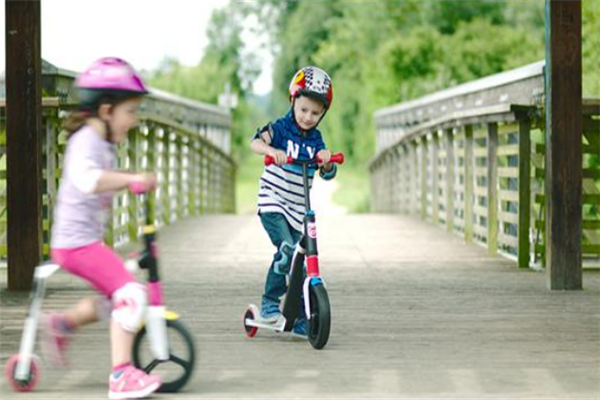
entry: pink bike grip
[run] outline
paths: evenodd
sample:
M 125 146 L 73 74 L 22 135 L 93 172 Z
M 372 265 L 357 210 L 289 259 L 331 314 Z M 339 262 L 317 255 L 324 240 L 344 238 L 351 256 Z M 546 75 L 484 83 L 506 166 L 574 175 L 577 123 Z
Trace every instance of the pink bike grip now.
M 149 185 L 145 183 L 141 182 L 131 182 L 133 183 L 129 183 L 128 187 L 129 191 L 135 194 L 143 194 L 153 189 L 154 189 L 154 185 Z

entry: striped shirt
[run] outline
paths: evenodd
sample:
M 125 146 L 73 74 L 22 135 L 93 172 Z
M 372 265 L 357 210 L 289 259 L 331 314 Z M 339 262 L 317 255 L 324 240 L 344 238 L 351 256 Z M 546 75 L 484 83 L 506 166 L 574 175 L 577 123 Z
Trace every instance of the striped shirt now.
M 273 164 L 265 168 L 259 182 L 258 205 L 258 213 L 274 212 L 282 214 L 293 228 L 298 231 L 303 232 L 303 221 L 306 210 L 301 166 L 287 164 L 281 167 Z M 271 124 L 258 130 L 253 139 L 258 138 L 260 134 L 266 131 L 270 131 L 272 136 L 270 146 L 283 151 L 297 160 L 310 160 L 321 150 L 326 148 L 320 132 L 314 127 L 303 135 L 293 121 L 291 111 Z M 311 167 L 308 172 L 310 190 L 316 168 Z

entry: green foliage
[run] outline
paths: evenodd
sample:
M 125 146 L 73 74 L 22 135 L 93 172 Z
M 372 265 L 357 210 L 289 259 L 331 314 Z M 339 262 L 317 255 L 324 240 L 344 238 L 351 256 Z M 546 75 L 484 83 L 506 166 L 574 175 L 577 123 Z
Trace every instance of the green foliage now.
M 495 0 L 380 0 L 364 1 L 348 0 L 302 1 L 263 0 L 254 2 L 231 2 L 229 6 L 214 13 L 208 33 L 209 44 L 201 63 L 194 67 L 185 67 L 172 60 L 166 60 L 163 66 L 153 73 L 150 80 L 152 85 L 198 100 L 215 103 L 225 84 L 229 82 L 241 101 L 234 113 L 233 142 L 234 154 L 241 166 L 256 160 L 249 160 L 249 137 L 257 127 L 285 112 L 289 107 L 287 91 L 290 79 L 300 67 L 312 64 L 325 69 L 332 76 L 334 87 L 334 103 L 320 127 L 330 148 L 336 151 L 344 151 L 351 165 L 362 166 L 373 156 L 375 132 L 373 113 L 378 109 L 488 75 L 544 59 L 544 0 L 503 1 Z M 269 34 L 269 47 L 274 55 L 273 88 L 268 115 L 250 95 L 251 83 L 260 71 L 260 62 L 251 54 L 244 53 L 241 35 L 251 16 L 252 30 Z M 583 45 L 584 95 L 598 97 L 600 92 L 600 2 L 595 0 L 583 2 Z M 367 174 L 361 174 L 350 168 L 357 179 L 367 181 Z M 341 182 L 360 188 L 360 182 L 347 182 L 342 178 Z M 252 177 L 253 191 L 256 183 Z
M 431 25 L 444 34 L 454 34 L 458 26 L 460 25 L 482 17 L 494 25 L 499 25 L 505 23 L 504 14 L 504 10 L 506 6 L 506 1 L 498 1 L 464 0 L 460 1 L 452 0 L 440 0 L 429 3 L 430 12 L 429 16 Z
M 596 98 L 600 97 L 600 1 L 596 0 L 582 1 L 582 57 L 583 79 L 583 96 Z

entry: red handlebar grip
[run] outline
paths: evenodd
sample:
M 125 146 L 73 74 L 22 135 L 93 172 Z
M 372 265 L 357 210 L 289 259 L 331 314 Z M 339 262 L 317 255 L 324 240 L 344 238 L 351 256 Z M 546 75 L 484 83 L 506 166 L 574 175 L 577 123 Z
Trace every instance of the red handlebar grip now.
M 344 162 L 344 154 L 340 152 L 341 153 L 336 153 L 331 156 L 330 162 L 339 164 L 343 164 Z
M 264 164 L 266 166 L 268 166 L 272 164 L 275 164 L 275 158 L 269 155 L 265 155 Z M 292 156 L 287 156 L 286 164 L 292 164 L 294 160 Z
M 271 165 L 271 164 L 275 163 L 275 159 L 271 156 L 269 155 L 265 155 L 264 161 L 264 165 L 267 166 Z

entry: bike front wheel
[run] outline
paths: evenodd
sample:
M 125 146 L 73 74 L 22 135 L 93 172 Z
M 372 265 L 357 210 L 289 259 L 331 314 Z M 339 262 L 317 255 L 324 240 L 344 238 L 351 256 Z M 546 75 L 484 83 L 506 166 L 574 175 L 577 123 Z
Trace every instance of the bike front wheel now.
M 326 344 L 329 338 L 330 331 L 331 317 L 330 305 L 328 295 L 325 287 L 321 284 L 309 287 L 310 305 L 310 319 L 308 319 L 308 339 L 313 348 L 318 349 L 322 349 Z
M 162 384 L 157 392 L 170 393 L 179 391 L 188 381 L 191 376 L 195 365 L 196 355 L 195 345 L 192 336 L 180 320 L 167 320 L 167 332 L 169 344 L 169 359 L 164 361 L 156 359 L 151 350 L 145 326 L 135 335 L 132 352 L 132 360 L 135 367 L 143 370 L 148 374 L 152 373 L 160 376 L 162 380 Z

